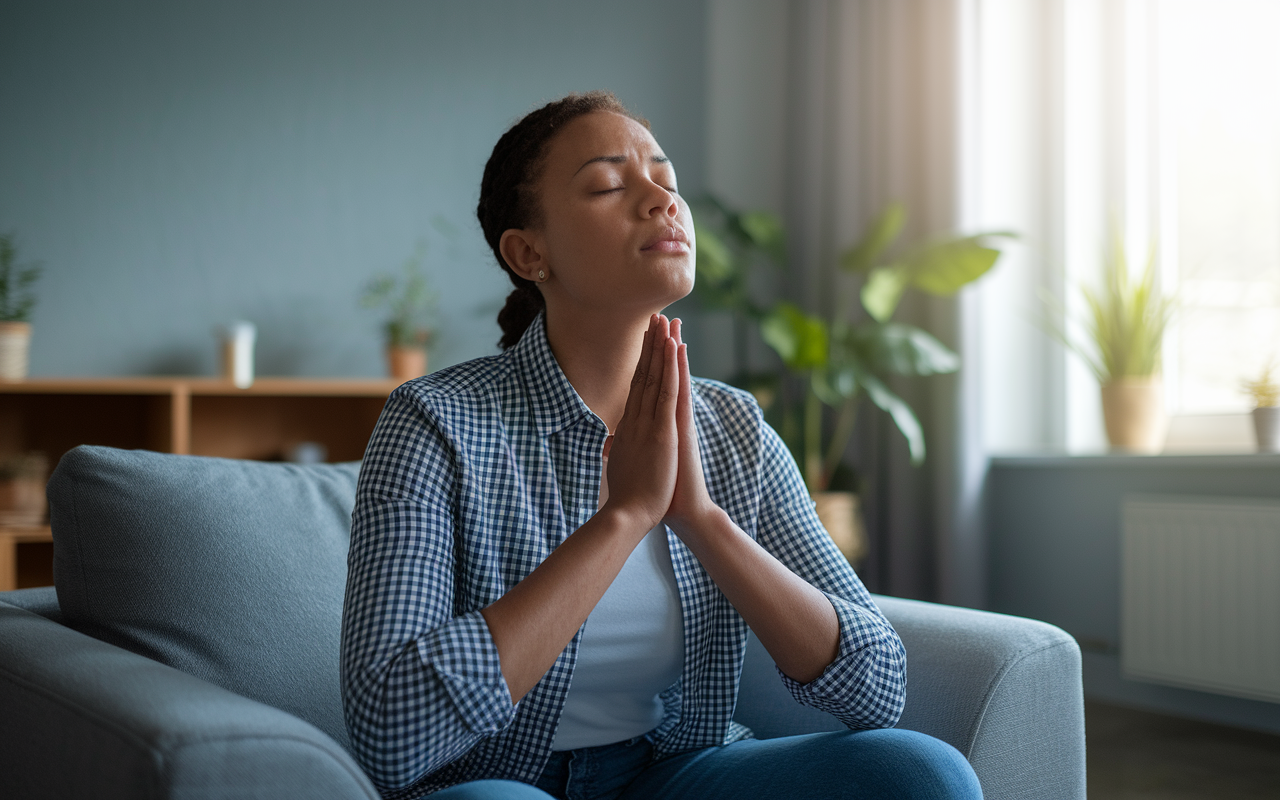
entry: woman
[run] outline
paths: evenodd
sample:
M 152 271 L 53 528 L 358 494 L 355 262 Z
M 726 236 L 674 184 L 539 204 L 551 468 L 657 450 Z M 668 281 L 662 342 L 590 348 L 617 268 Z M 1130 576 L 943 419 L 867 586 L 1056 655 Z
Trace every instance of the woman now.
M 567 96 L 527 115 L 500 139 L 484 171 L 478 214 L 487 241 L 516 286 L 500 316 L 503 354 L 465 363 L 407 384 L 391 395 L 366 452 L 355 506 L 343 635 L 343 700 L 354 752 L 381 791 L 392 797 L 486 798 L 743 797 L 979 797 L 976 778 L 956 750 L 921 734 L 892 730 L 906 697 L 902 643 L 820 526 L 793 462 L 748 395 L 718 383 L 691 379 L 679 321 L 667 321 L 660 310 L 691 291 L 694 279 L 693 226 L 671 165 L 647 127 L 607 93 Z M 748 625 L 774 658 L 782 681 L 799 702 L 830 712 L 854 730 L 758 742 L 731 720 Z M 833 759 L 843 763 L 833 776 L 812 766 Z

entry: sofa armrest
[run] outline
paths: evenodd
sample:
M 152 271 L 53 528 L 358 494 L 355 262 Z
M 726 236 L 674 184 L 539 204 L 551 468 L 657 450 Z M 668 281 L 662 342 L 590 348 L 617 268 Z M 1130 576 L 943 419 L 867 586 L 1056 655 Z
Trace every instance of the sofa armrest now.
M 378 798 L 377 792 L 349 755 L 329 737 L 311 725 L 283 711 L 243 697 L 159 663 L 82 634 L 12 604 L 0 601 L 0 744 L 0 796 L 31 798 L 279 798 Z
M 1046 800 L 1083 800 L 1085 796 L 1085 749 L 1080 651 L 1073 638 L 1054 626 L 1029 619 L 877 595 L 874 600 L 900 635 L 907 653 L 907 703 L 898 727 L 926 733 L 954 745 L 970 762 L 982 783 L 985 800 L 1034 797 Z M 827 714 L 798 706 L 781 685 L 769 656 L 752 635 L 743 672 L 736 720 L 752 728 L 760 738 L 842 729 L 841 725 Z

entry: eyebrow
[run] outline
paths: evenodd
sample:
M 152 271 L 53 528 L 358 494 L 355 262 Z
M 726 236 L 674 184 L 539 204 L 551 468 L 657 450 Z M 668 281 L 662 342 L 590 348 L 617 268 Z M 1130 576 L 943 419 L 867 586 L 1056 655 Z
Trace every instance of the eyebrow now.
M 583 163 L 575 173 L 575 175 L 588 165 L 600 162 L 615 164 L 623 164 L 627 162 L 627 157 L 622 155 L 607 155 L 592 158 Z M 670 159 L 664 155 L 655 155 L 650 160 L 651 163 L 658 164 L 663 164 L 670 163 Z

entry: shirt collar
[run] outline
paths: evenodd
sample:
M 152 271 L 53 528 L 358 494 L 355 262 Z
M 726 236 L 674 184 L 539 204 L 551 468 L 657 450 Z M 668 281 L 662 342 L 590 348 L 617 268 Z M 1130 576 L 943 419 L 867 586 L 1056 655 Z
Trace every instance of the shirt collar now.
M 584 417 L 595 417 L 563 373 L 547 341 L 544 312 L 540 312 L 512 350 L 531 401 L 533 416 L 540 436 L 546 437 L 556 433 Z

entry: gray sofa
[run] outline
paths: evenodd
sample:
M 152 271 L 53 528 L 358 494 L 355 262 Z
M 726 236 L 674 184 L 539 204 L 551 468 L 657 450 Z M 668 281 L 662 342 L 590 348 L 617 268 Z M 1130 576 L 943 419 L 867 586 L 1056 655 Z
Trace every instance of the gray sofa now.
M 338 690 L 339 629 L 356 464 L 295 466 L 82 447 L 64 455 L 49 484 L 57 588 L 0 593 L 0 798 L 375 798 L 378 794 L 347 751 Z M 971 760 L 988 798 L 1085 798 L 1084 734 L 1079 652 L 1073 640 L 1057 628 L 1030 620 L 885 597 L 875 598 L 905 642 L 908 655 L 908 704 L 900 725 L 948 740 Z M 753 641 L 744 667 L 737 718 L 762 738 L 840 728 L 832 717 L 796 705 L 781 685 L 763 648 Z

